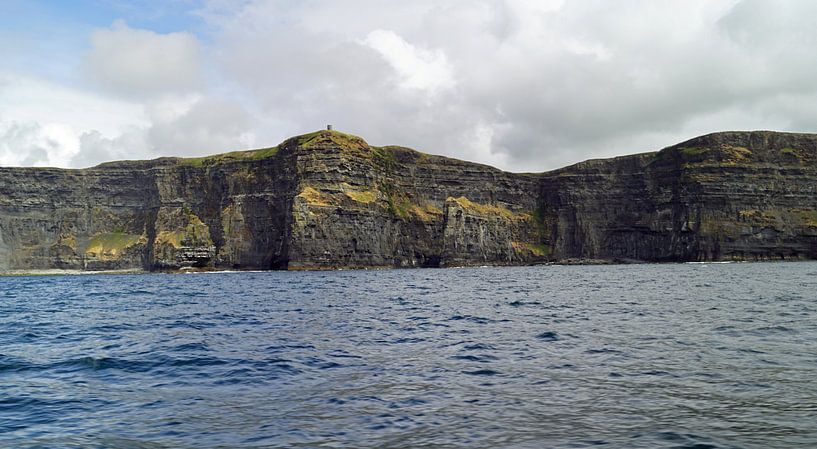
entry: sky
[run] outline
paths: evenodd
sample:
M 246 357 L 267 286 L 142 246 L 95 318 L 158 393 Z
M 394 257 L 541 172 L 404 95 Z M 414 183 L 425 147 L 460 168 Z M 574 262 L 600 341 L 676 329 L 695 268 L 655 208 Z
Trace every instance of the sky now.
M 518 171 L 546 171 L 584 160 L 657 150 L 712 131 L 762 129 L 817 133 L 817 3 L 810 0 L 233 0 L 51 0 L 0 0 L 0 166 L 88 167 L 109 160 L 202 155 L 276 145 L 288 137 L 335 125 L 334 129 L 364 137 L 372 145 L 398 145 Z

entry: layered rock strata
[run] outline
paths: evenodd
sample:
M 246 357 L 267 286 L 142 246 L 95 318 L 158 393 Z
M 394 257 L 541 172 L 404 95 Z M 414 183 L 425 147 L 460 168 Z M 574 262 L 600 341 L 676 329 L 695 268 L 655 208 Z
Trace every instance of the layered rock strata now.
M 0 168 L 0 270 L 69 269 L 92 270 L 127 269 L 164 270 L 187 269 L 308 269 L 526 264 L 566 260 L 660 261 L 758 260 L 763 259 L 817 258 L 817 135 L 765 132 L 731 132 L 706 135 L 660 151 L 604 160 L 592 160 L 543 174 L 511 174 L 487 166 L 426 154 L 402 147 L 374 147 L 357 137 L 333 131 L 320 131 L 287 140 L 277 147 L 198 158 L 176 158 L 108 163 L 88 169 Z
M 817 135 L 765 132 L 726 132 L 702 136 L 657 152 L 604 160 L 588 161 L 543 175 L 539 199 L 547 220 L 554 225 L 549 229 L 555 255 L 560 258 L 588 258 L 648 261 L 694 261 L 817 258 Z

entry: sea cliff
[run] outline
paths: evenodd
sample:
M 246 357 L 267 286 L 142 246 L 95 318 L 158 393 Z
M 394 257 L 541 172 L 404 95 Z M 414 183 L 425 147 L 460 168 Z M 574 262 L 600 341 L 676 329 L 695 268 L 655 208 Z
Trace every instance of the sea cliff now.
M 233 269 L 311 269 L 531 264 L 574 260 L 631 261 L 695 261 L 817 258 L 817 135 L 768 132 L 725 132 L 702 136 L 656 152 L 581 163 L 550 172 L 535 174 L 507 173 L 491 167 L 428 154 L 401 147 L 373 147 L 360 138 L 335 131 L 320 131 L 286 140 L 276 147 L 197 158 L 165 158 L 149 161 L 120 161 L 80 170 L 41 168 L 0 168 L 0 270 Z

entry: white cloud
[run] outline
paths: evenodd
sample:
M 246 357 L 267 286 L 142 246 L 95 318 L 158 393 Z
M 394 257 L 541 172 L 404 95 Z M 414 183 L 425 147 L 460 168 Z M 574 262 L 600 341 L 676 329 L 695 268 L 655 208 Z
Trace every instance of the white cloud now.
M 147 30 L 130 28 L 124 21 L 116 21 L 110 28 L 97 30 L 90 37 L 91 50 L 86 58 L 86 70 L 91 79 L 98 85 L 120 94 L 133 97 L 141 97 L 172 92 L 188 92 L 199 87 L 202 77 L 200 55 L 200 45 L 196 37 L 191 33 L 183 32 L 160 34 Z
M 44 126 L 34 123 L 0 122 L 0 165 L 13 166 L 66 166 L 71 158 L 79 149 L 79 140 L 74 130 L 65 125 L 57 124 L 49 124 Z
M 95 93 L 67 87 L 40 79 L 26 77 L 16 74 L 0 73 L 0 165 L 49 166 L 69 167 L 74 156 L 81 151 L 81 135 L 88 129 L 101 134 L 117 135 L 127 128 L 145 126 L 147 122 L 140 105 L 128 102 L 107 99 Z
M 137 128 L 123 133 L 115 137 L 107 137 L 95 130 L 86 131 L 79 136 L 79 150 L 72 157 L 68 165 L 70 167 L 81 168 L 93 166 L 103 162 L 114 160 L 122 160 L 145 159 L 154 156 L 150 150 L 150 144 L 147 140 L 144 128 Z
M 87 131 L 79 137 L 81 145 L 70 161 L 70 167 L 87 167 L 106 161 L 118 159 L 146 159 L 164 156 L 199 156 L 241 149 L 251 148 L 255 143 L 255 136 L 250 130 L 252 125 L 251 118 L 240 105 L 229 100 L 195 96 L 182 98 L 167 98 L 146 105 L 146 113 L 150 122 L 149 126 L 131 128 L 114 137 L 107 137 L 94 130 Z
M 167 95 L 152 98 L 142 103 L 109 99 L 92 92 L 60 86 L 43 80 L 29 79 L 18 75 L 4 74 L 0 76 L 0 165 L 33 166 L 85 167 L 116 159 L 144 159 L 168 155 L 199 155 L 255 146 L 251 117 L 237 101 L 215 96 L 205 96 L 201 94 Z
M 131 28 L 118 21 L 110 29 L 98 30 L 90 36 L 92 50 L 84 59 L 86 73 L 95 83 L 71 86 L 29 76 L 0 71 L 0 165 L 47 165 L 65 167 L 84 167 L 115 159 L 143 159 L 167 155 L 198 155 L 254 145 L 250 117 L 239 103 L 215 92 L 201 92 L 202 68 L 198 60 L 199 44 L 189 33 L 160 34 Z
M 46 80 L 12 73 L 0 72 L 0 118 L 21 123 L 34 122 L 43 124 L 54 123 L 64 124 L 76 129 L 97 129 L 106 134 L 114 134 L 120 132 L 123 127 L 142 125 L 147 123 L 140 103 L 107 98 L 98 93 L 59 84 Z
M 289 136 L 333 124 L 340 130 L 359 134 L 374 144 L 396 144 L 525 171 L 550 169 L 585 159 L 657 149 L 700 134 L 725 129 L 765 128 L 809 132 L 817 131 L 817 86 L 813 81 L 817 60 L 813 56 L 817 28 L 809 26 L 817 9 L 811 1 L 766 2 L 761 0 L 610 1 L 592 0 L 416 0 L 409 2 L 349 1 L 213 0 L 200 9 L 208 34 L 200 39 L 186 32 L 164 34 L 131 28 L 121 22 L 92 34 L 83 70 L 96 82 L 83 88 L 0 76 L 0 119 L 7 141 L 29 129 L 32 152 L 31 160 L 41 160 L 42 150 L 60 160 L 71 154 L 73 140 L 53 130 L 43 135 L 48 125 L 67 126 L 80 144 L 70 164 L 91 164 L 105 159 L 200 154 L 243 147 L 274 145 Z
M 396 72 L 399 78 L 399 86 L 403 88 L 424 90 L 432 94 L 441 89 L 451 89 L 455 84 L 452 68 L 448 62 L 444 52 L 438 49 L 434 51 L 418 48 L 407 42 L 393 31 L 377 29 L 369 33 L 362 42 L 380 53 Z
M 255 144 L 254 137 L 249 130 L 253 121 L 241 105 L 229 100 L 218 98 L 199 98 L 182 113 L 176 116 L 158 114 L 154 116 L 153 125 L 146 131 L 153 150 L 158 154 L 191 155 L 197 156 L 248 148 Z M 152 108 L 155 112 L 163 108 Z

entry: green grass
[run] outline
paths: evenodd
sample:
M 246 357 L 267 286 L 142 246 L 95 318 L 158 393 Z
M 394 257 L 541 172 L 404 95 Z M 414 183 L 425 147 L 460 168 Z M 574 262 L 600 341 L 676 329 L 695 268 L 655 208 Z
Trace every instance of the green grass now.
M 432 204 L 428 203 L 423 205 L 417 204 L 413 204 L 409 210 L 411 214 L 423 221 L 427 222 L 432 221 L 439 218 L 443 215 L 443 211 L 438 207 Z
M 394 216 L 403 219 L 415 218 L 426 222 L 435 220 L 443 215 L 443 211 L 437 206 L 431 203 L 414 199 L 408 194 L 400 190 L 394 185 L 388 181 L 381 180 L 378 188 L 386 200 L 389 212 Z
M 211 242 L 208 227 L 199 221 L 198 223 L 190 223 L 185 229 L 170 231 L 165 230 L 158 233 L 155 239 L 157 244 L 167 244 L 177 249 L 184 247 L 194 247 L 204 245 L 209 245 Z
M 179 164 L 199 168 L 229 162 L 262 160 L 276 155 L 281 148 L 293 145 L 307 149 L 319 148 L 328 145 L 336 145 L 343 149 L 357 151 L 368 151 L 369 147 L 365 140 L 357 136 L 336 131 L 322 130 L 289 138 L 278 146 L 253 150 L 242 150 L 209 156 L 186 158 L 179 158 Z
M 184 233 L 180 231 L 160 231 L 155 238 L 155 244 L 160 245 L 166 244 L 171 246 L 174 248 L 179 248 L 183 245 L 181 242 L 184 236 Z
M 709 151 L 709 148 L 703 147 L 683 147 L 678 149 L 681 154 L 688 157 L 693 156 L 704 154 Z
M 369 148 L 368 144 L 361 137 L 336 131 L 321 130 L 289 139 L 285 144 L 294 140 L 297 146 L 308 149 L 317 148 L 327 145 L 335 144 L 343 149 L 354 150 L 361 150 Z
M 384 181 L 379 184 L 378 188 L 385 196 L 388 206 L 389 212 L 393 215 L 404 219 L 409 217 L 412 204 L 406 193 L 399 191 L 390 181 Z
M 543 243 L 538 243 L 534 244 L 528 243 L 526 245 L 531 252 L 535 255 L 539 257 L 543 257 L 547 256 L 551 254 L 552 250 L 550 246 Z
M 742 221 L 766 225 L 770 225 L 778 222 L 785 223 L 796 226 L 817 227 L 817 210 L 806 208 L 796 208 L 792 209 L 773 209 L 759 210 L 755 209 L 743 210 L 738 211 L 738 219 Z
M 817 210 L 811 209 L 795 209 L 791 211 L 796 218 L 798 222 L 797 224 L 813 228 L 817 227 Z
M 392 147 L 371 147 L 372 154 L 375 162 L 385 169 L 389 173 L 393 172 L 397 165 L 397 159 L 394 152 Z
M 407 155 L 412 157 L 414 161 L 421 161 L 429 157 L 428 155 L 405 148 L 396 146 L 386 146 L 380 147 L 370 146 L 362 137 L 333 130 L 321 130 L 289 138 L 278 145 L 273 147 L 251 150 L 242 150 L 208 156 L 183 158 L 178 158 L 179 165 L 201 168 L 229 162 L 262 160 L 274 156 L 283 148 L 299 147 L 306 149 L 317 149 L 329 147 L 337 147 L 343 150 L 353 152 L 360 156 L 370 158 L 389 173 L 397 168 L 398 162 L 396 154 L 401 151 L 408 152 Z
M 235 151 L 211 156 L 190 158 L 180 158 L 178 162 L 182 165 L 190 166 L 199 168 L 214 165 L 220 163 L 239 161 L 249 161 L 265 159 L 275 155 L 278 151 L 280 147 L 274 147 L 266 148 L 255 150 Z
M 549 245 L 542 243 L 538 243 L 524 242 L 512 241 L 511 244 L 514 250 L 518 253 L 529 253 L 536 257 L 546 257 L 550 255 L 552 251 L 551 247 Z
M 700 159 L 703 155 L 705 159 L 725 163 L 736 163 L 745 161 L 752 157 L 752 152 L 749 148 L 734 146 L 722 146 L 714 148 L 704 147 L 682 147 L 678 149 L 681 155 L 686 159 Z
M 357 202 L 362 203 L 371 203 L 377 200 L 377 196 L 376 192 L 370 190 L 362 191 L 356 191 L 350 190 L 345 192 L 345 195 Z
M 178 249 L 184 247 L 194 247 L 204 245 L 211 245 L 212 241 L 209 231 L 209 227 L 191 210 L 185 207 L 182 212 L 186 215 L 187 223 L 183 228 L 180 227 L 173 230 L 163 230 L 158 233 L 155 238 L 155 243 L 160 245 L 166 244 Z
M 788 157 L 793 158 L 800 162 L 801 162 L 806 158 L 806 154 L 803 150 L 789 147 L 785 147 L 780 150 L 780 155 Z
M 409 200 L 405 195 L 387 195 L 387 201 L 389 210 L 392 214 L 396 216 L 404 219 L 409 217 L 412 206 L 412 204 Z
M 85 252 L 88 253 L 93 253 L 97 255 L 109 255 L 116 256 L 127 248 L 136 244 L 140 241 L 141 237 L 140 235 L 116 232 L 110 233 L 102 233 L 94 235 L 89 242 Z
M 480 215 L 484 216 L 489 215 L 500 216 L 510 220 L 530 219 L 530 215 L 526 214 L 516 214 L 508 209 L 500 206 L 476 203 L 471 201 L 462 195 L 461 197 L 455 198 L 448 198 L 448 201 L 452 201 L 456 203 L 464 209 L 476 212 Z
M 337 205 L 336 200 L 330 194 L 325 194 L 310 186 L 305 186 L 296 197 L 301 199 L 310 205 L 317 206 L 328 206 Z

